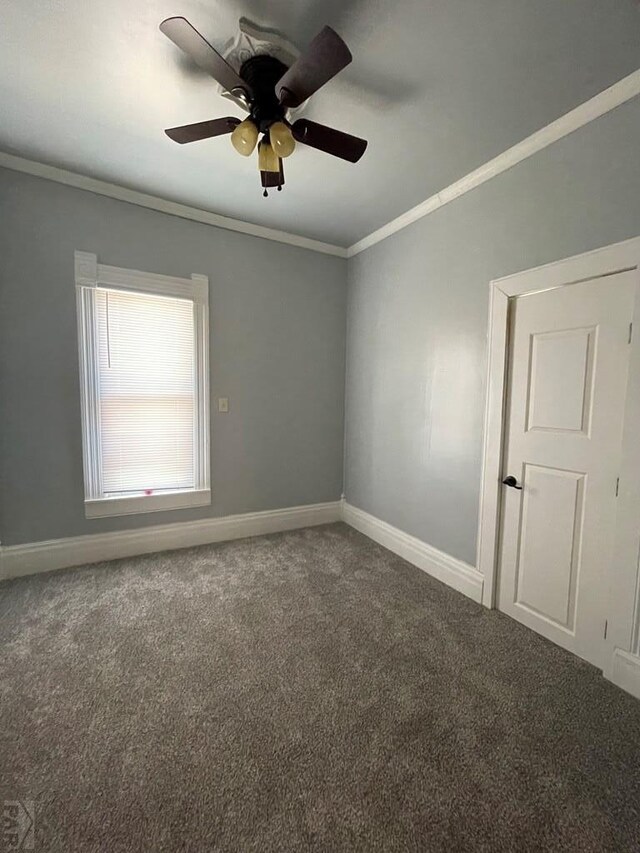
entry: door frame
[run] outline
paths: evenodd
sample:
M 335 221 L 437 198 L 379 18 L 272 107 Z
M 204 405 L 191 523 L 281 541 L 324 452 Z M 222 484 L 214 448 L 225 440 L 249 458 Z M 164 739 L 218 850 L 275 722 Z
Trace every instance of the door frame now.
M 508 324 L 510 300 L 518 296 L 551 289 L 633 269 L 637 272 L 638 284 L 633 320 L 634 333 L 632 337 L 625 413 L 614 553 L 610 576 L 616 583 L 612 584 L 608 611 L 607 646 L 605 675 L 640 697 L 640 442 L 637 438 L 640 431 L 640 236 L 629 240 L 491 281 L 490 288 L 488 336 L 488 372 L 484 426 L 484 440 L 477 552 L 477 568 L 484 575 L 483 604 L 490 608 L 495 607 L 498 581 L 502 462 L 504 441 L 508 359 Z

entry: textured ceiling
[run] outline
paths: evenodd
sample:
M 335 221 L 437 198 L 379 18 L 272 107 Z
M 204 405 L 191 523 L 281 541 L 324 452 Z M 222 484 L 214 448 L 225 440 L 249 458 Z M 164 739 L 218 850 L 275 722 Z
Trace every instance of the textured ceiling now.
M 207 210 L 347 246 L 633 71 L 640 65 L 640 7 L 635 0 L 278 0 L 139 0 L 2 0 L 0 20 L 0 149 Z M 350 45 L 355 62 L 310 100 L 304 115 L 369 139 L 369 149 L 360 163 L 354 166 L 301 146 L 287 162 L 285 192 L 262 198 L 255 163 L 238 156 L 225 137 L 178 147 L 164 136 L 162 128 L 242 112 L 216 93 L 213 81 L 189 63 L 158 30 L 160 20 L 176 13 L 186 17 L 219 49 L 225 48 L 242 14 L 259 25 L 279 29 L 302 48 L 325 23 L 332 25 Z

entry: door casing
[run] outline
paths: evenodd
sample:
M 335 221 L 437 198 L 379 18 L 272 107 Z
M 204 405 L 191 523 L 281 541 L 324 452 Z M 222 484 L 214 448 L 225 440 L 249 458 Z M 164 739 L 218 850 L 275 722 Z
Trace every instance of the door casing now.
M 484 443 L 477 554 L 477 567 L 484 576 L 483 604 L 491 608 L 495 606 L 498 577 L 502 465 L 507 385 L 508 331 L 509 300 L 515 297 L 573 284 L 623 271 L 635 270 L 638 280 L 634 313 L 625 414 L 613 560 L 610 569 L 610 593 L 607 611 L 606 655 L 605 676 L 640 698 L 640 356 L 640 237 L 495 280 L 490 283 L 488 347 L 488 374 L 484 430 Z

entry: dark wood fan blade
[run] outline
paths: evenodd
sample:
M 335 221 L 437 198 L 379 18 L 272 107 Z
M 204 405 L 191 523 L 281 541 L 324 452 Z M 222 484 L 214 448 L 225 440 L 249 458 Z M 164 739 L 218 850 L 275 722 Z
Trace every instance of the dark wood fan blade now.
M 160 31 L 194 60 L 198 65 L 206 71 L 221 85 L 229 92 L 239 89 L 244 90 L 249 96 L 251 92 L 250 87 L 212 46 L 184 17 L 177 16 L 166 19 L 160 25 Z
M 313 40 L 306 51 L 285 73 L 276 85 L 276 92 L 282 105 L 293 108 L 299 105 L 319 89 L 352 61 L 352 56 L 346 44 L 332 28 L 326 26 Z
M 292 126 L 292 134 L 297 141 L 353 163 L 357 162 L 363 155 L 368 145 L 367 141 L 312 121 L 307 119 L 298 119 Z
M 226 117 L 172 128 L 165 130 L 166 135 L 171 139 L 179 144 L 183 144 L 213 137 L 231 133 L 240 122 L 240 119 L 233 117 Z

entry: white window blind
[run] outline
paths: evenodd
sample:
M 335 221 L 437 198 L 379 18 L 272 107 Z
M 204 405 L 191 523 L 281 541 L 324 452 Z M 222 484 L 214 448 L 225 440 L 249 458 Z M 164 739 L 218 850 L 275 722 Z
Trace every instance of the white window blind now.
M 76 252 L 76 282 L 78 298 L 85 479 L 85 507 L 87 516 L 113 515 L 201 505 L 210 502 L 208 458 L 207 288 L 206 278 L 177 279 L 98 265 L 96 257 Z
M 100 439 L 103 491 L 107 496 L 195 488 L 195 428 L 196 400 L 193 302 L 148 294 L 109 290 L 98 290 L 96 294 L 96 312 L 98 324 L 98 362 L 100 398 Z

